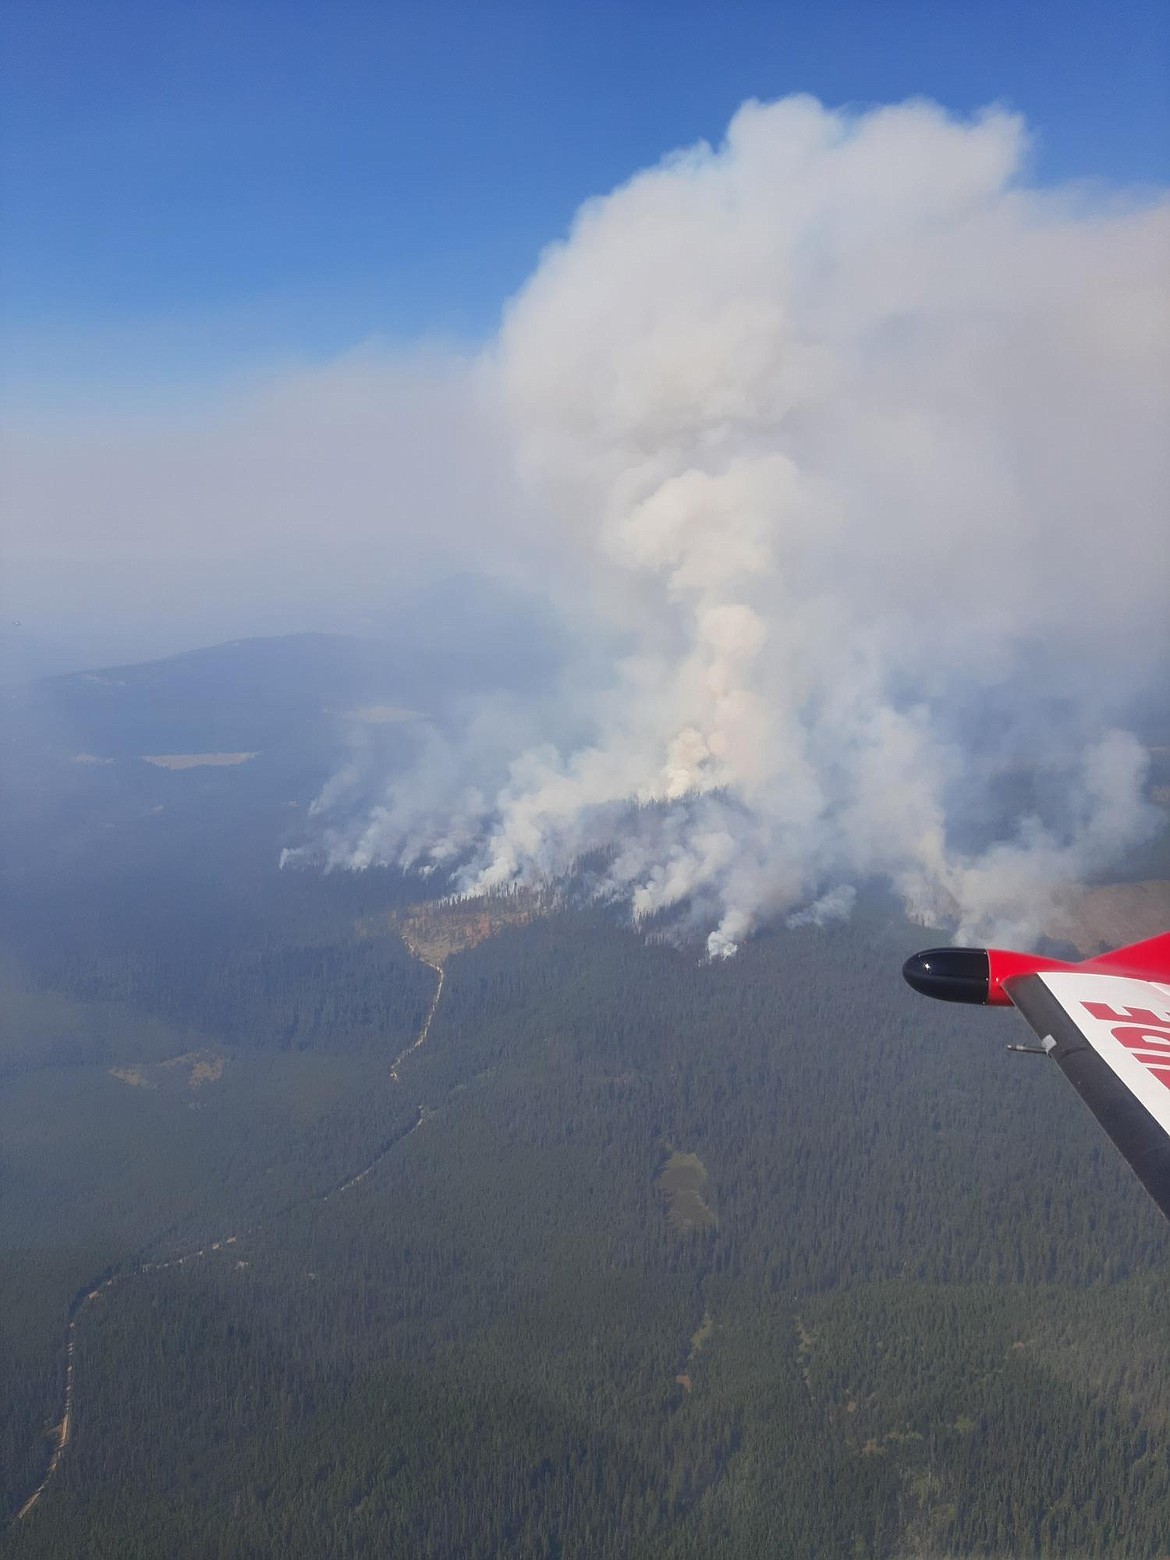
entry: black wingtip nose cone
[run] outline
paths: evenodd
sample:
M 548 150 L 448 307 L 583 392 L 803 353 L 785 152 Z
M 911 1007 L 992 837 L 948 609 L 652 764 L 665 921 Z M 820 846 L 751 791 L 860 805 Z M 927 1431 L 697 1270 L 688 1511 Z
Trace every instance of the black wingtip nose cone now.
M 903 966 L 903 976 L 910 986 L 920 993 L 941 1000 L 983 1005 L 988 1001 L 990 964 L 987 951 L 983 949 L 953 947 L 927 950 L 910 957 Z

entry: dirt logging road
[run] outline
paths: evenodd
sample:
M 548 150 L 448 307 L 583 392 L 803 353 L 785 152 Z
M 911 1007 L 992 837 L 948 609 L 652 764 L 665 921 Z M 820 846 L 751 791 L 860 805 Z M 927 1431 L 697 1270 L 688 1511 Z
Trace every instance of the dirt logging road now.
M 141 1276 L 183 1266 L 236 1245 L 243 1235 L 257 1233 L 255 1228 L 221 1239 L 163 1262 L 141 1262 L 122 1272 L 103 1275 L 75 1298 L 70 1308 L 66 1334 L 64 1391 L 61 1417 L 52 1431 L 52 1449 L 42 1480 L 15 1513 L 14 1524 L 24 1521 L 36 1506 L 54 1478 L 70 1441 L 74 1422 L 77 1328 L 87 1307 L 119 1283 Z M 422 1126 L 433 1112 L 420 1102 L 414 1122 L 385 1145 L 370 1162 L 323 1193 L 306 1198 L 303 1205 L 326 1202 L 364 1181 L 393 1150 Z M 426 1042 L 440 1004 L 445 982 L 444 965 L 427 957 L 408 941 L 407 945 L 412 955 L 436 974 L 436 988 L 417 1036 L 392 1062 L 389 1075 L 396 1084 L 401 1082 L 399 1070 L 407 1059 Z M 246 1261 L 237 1260 L 237 1267 L 247 1267 Z

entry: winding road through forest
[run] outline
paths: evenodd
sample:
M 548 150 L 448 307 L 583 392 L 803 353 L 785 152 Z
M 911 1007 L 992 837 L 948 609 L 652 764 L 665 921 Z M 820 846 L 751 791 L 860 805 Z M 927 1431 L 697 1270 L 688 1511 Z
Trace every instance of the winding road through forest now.
M 253 1234 L 260 1226 L 254 1226 L 163 1262 L 142 1262 L 122 1272 L 103 1273 L 75 1297 L 69 1309 L 66 1336 L 66 1364 L 62 1414 L 56 1426 L 51 1454 L 42 1480 L 17 1511 L 12 1523 L 19 1523 L 29 1515 L 53 1480 L 70 1441 L 74 1415 L 75 1385 L 75 1357 L 78 1325 L 86 1307 L 121 1281 L 185 1265 L 237 1244 L 242 1235 Z M 295 1208 L 326 1202 L 365 1180 L 380 1163 L 433 1114 L 420 1102 L 414 1123 L 385 1145 L 368 1164 L 323 1193 L 315 1194 L 282 1211 L 285 1215 Z M 436 989 L 418 1033 L 391 1064 L 390 1077 L 396 1084 L 401 1082 L 399 1071 L 405 1061 L 427 1041 L 442 996 L 445 977 L 444 966 L 428 958 L 408 942 L 410 953 L 437 975 Z

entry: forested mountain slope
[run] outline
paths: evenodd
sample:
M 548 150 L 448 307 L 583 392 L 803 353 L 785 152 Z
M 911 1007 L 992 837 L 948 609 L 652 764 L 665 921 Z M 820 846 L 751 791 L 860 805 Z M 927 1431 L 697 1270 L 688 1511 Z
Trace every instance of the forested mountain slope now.
M 287 1186 L 287 1208 L 251 1207 L 232 1244 L 185 1265 L 125 1274 L 84 1312 L 79 1326 L 74 1434 L 52 1488 L 7 1540 L 12 1553 L 411 1553 L 652 1554 L 1151 1553 L 1170 1542 L 1164 1229 L 1055 1071 L 1004 1055 L 985 1015 L 952 1014 L 913 1002 L 893 977 L 907 935 L 877 924 L 759 938 L 734 965 L 711 968 L 587 915 L 567 913 L 512 929 L 449 959 L 446 991 L 427 1043 L 402 1064 L 403 1111 L 424 1115 L 357 1186 L 320 1201 L 297 1166 L 265 1165 Z M 675 1149 L 702 1161 L 709 1221 L 674 1221 L 660 1174 Z M 241 1163 L 238 1196 L 260 1169 Z
M 847 926 L 773 930 L 721 965 L 554 898 L 419 912 L 425 884 L 397 873 L 278 872 L 280 821 L 311 793 L 247 768 L 134 775 L 169 791 L 163 806 L 99 778 L 100 798 L 69 800 L 67 833 L 14 841 L 5 879 L 0 1054 L 0 1461 L 5 1511 L 14 1517 L 43 1478 L 60 1433 L 68 1343 L 73 1342 L 69 1438 L 40 1499 L 0 1534 L 0 1554 L 673 1557 L 1148 1556 L 1170 1553 L 1170 1246 L 1165 1225 L 1055 1068 L 1002 1050 L 1020 1035 L 1014 1015 L 952 1010 L 914 998 L 897 973 L 904 954 L 931 937 L 870 891 Z

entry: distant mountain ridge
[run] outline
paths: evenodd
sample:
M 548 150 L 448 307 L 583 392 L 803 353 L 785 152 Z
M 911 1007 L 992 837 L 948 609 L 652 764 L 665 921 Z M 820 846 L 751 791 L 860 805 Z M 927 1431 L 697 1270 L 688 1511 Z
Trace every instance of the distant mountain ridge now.
M 172 752 L 229 752 L 259 750 L 287 738 L 295 728 L 318 724 L 329 706 L 342 710 L 352 703 L 390 697 L 414 672 L 388 642 L 334 635 L 308 634 L 232 641 L 155 660 L 50 677 L 8 695 L 6 706 L 18 720 L 31 716 L 74 750 L 110 758 Z

